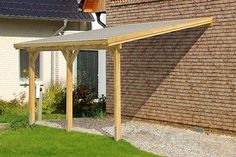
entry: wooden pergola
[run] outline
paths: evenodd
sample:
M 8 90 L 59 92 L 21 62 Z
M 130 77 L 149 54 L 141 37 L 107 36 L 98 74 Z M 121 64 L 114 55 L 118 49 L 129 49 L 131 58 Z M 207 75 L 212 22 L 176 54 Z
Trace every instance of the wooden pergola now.
M 14 44 L 15 49 L 26 49 L 29 54 L 29 121 L 30 125 L 35 123 L 35 62 L 41 50 L 42 51 L 61 51 L 63 54 L 67 63 L 67 79 L 66 83 L 67 87 L 66 104 L 66 119 L 67 123 L 66 130 L 69 131 L 73 128 L 73 94 L 73 62 L 80 50 L 95 50 L 104 49 L 108 52 L 112 54 L 113 58 L 114 66 L 114 111 L 115 133 L 115 140 L 117 141 L 121 139 L 121 78 L 120 71 L 121 73 L 120 62 L 120 52 L 123 43 L 146 38 L 167 33 L 181 30 L 200 26 L 205 25 L 210 25 L 214 19 L 211 17 L 203 17 L 205 18 L 186 19 L 167 21 L 134 24 L 124 25 L 96 30 L 55 37 L 51 37 L 44 39 L 36 40 L 22 43 Z

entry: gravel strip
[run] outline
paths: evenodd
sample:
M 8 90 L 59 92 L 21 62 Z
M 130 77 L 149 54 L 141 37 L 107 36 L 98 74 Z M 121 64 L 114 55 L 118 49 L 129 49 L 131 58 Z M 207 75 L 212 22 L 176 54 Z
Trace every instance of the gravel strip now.
M 38 125 L 50 127 L 62 129 L 66 128 L 65 127 L 65 122 L 57 121 L 37 121 L 36 124 Z M 100 131 L 96 131 L 98 130 L 92 128 L 90 129 L 85 128 L 81 127 L 78 127 L 75 125 L 72 130 L 75 131 L 86 133 L 94 134 L 99 135 L 103 135 Z
M 232 157 L 236 157 L 236 137 L 225 136 L 219 135 L 209 135 L 197 133 L 192 131 L 188 130 L 153 124 L 149 124 L 147 123 L 130 121 L 122 124 L 122 134 L 124 139 L 133 144 L 141 149 L 152 152 L 156 154 L 173 157 Z M 113 135 L 114 133 L 114 128 L 112 127 L 102 128 Z
M 64 129 L 64 127 L 57 123 L 46 121 L 37 121 L 35 124 L 39 125 L 44 126 L 55 128 Z
M 188 130 L 159 125 L 133 121 L 122 121 L 122 138 L 139 148 L 157 154 L 165 156 L 174 157 L 236 157 L 236 137 L 225 136 L 221 135 L 208 135 L 195 132 Z M 113 136 L 114 132 L 113 119 L 96 119 L 82 118 L 80 119 L 74 119 L 74 130 L 84 132 L 95 134 L 103 134 L 109 136 Z M 53 126 L 59 126 L 64 129 L 66 123 L 62 121 L 51 121 L 46 124 L 53 124 Z

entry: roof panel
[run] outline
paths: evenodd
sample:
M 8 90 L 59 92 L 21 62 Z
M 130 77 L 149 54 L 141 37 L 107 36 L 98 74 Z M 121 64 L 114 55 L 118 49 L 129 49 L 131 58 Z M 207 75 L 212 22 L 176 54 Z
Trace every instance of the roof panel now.
M 50 48 L 59 47 L 87 46 L 91 45 L 98 46 L 102 44 L 107 46 L 111 46 L 131 41 L 145 38 L 153 36 L 167 33 L 199 26 L 204 25 L 211 24 L 213 19 L 210 17 L 206 17 L 207 18 L 184 19 L 168 21 L 164 21 L 144 23 L 133 24 L 123 25 L 95 30 L 84 32 L 67 35 L 47 38 L 38 40 L 21 43 L 13 45 L 17 48 L 45 48 L 46 50 L 50 50 Z

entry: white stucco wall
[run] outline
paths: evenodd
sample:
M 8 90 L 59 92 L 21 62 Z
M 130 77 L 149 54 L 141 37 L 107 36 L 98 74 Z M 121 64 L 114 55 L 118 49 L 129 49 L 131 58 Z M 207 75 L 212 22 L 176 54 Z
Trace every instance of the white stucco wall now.
M 13 44 L 26 41 L 37 39 L 49 36 L 51 36 L 60 25 L 55 23 L 49 22 L 38 21 L 22 20 L 4 19 L 0 19 L 0 99 L 9 100 L 13 99 L 17 95 L 23 92 L 28 93 L 28 87 L 24 87 L 20 85 L 28 82 L 28 80 L 21 80 L 20 75 L 19 50 L 14 49 Z M 42 84 L 49 84 L 51 79 L 51 67 L 50 69 L 51 61 L 51 56 L 49 52 L 43 52 L 40 54 L 41 66 L 42 66 L 41 71 L 41 78 L 36 81 Z
M 59 82 L 64 83 L 66 82 L 66 62 L 64 57 L 62 53 L 58 53 L 58 64 L 59 62 L 58 67 L 58 74 L 59 78 L 58 76 Z

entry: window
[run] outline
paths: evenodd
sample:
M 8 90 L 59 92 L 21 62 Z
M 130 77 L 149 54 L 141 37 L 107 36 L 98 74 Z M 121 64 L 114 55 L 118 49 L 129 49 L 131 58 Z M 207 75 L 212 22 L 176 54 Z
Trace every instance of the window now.
M 80 51 L 77 57 L 77 80 L 82 82 L 80 82 L 80 83 L 88 88 L 92 89 L 94 92 L 95 97 L 97 97 L 98 93 L 98 51 Z
M 29 76 L 29 53 L 25 50 L 24 49 L 20 49 L 20 78 L 23 79 L 27 79 Z M 36 78 L 40 78 L 40 55 L 39 55 L 35 63 L 36 72 L 35 76 L 36 74 Z

